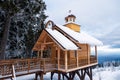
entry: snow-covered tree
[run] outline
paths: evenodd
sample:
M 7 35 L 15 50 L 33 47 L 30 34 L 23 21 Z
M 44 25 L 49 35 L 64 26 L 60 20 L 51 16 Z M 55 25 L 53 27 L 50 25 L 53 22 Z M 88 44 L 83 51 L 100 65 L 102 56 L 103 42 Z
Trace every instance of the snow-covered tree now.
M 0 0 L 0 17 L 3 17 L 0 20 L 0 36 L 1 34 L 0 41 L 0 59 L 5 59 L 5 51 L 6 53 L 7 51 L 7 55 L 6 56 L 13 55 L 19 56 L 20 54 L 20 57 L 24 57 L 25 52 L 31 52 L 31 50 L 35 41 L 37 36 L 39 35 L 34 35 L 41 31 L 44 24 L 44 21 L 46 17 L 44 13 L 45 8 L 46 10 L 45 2 L 44 4 L 43 0 Z M 32 43 L 27 43 L 25 42 L 29 40 L 29 42 L 33 41 L 31 46 L 26 44 L 31 44 Z M 31 29 L 33 31 L 32 36 L 30 35 L 29 30 Z M 33 37 L 30 40 L 29 38 L 28 40 L 29 36 Z M 3 19 L 5 20 L 2 20 Z

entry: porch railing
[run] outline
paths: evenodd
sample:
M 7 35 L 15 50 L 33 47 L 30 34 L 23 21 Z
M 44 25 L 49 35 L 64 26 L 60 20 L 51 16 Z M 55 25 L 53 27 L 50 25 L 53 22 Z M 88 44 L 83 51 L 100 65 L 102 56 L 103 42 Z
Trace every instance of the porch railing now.
M 71 69 L 84 66 L 92 64 L 97 63 L 97 59 L 96 56 L 90 56 L 90 60 L 86 59 L 79 59 L 78 63 L 78 67 L 77 64 L 76 59 L 72 60 L 70 60 L 71 62 L 72 63 L 68 64 L 68 69 Z
M 36 58 L 34 59 L 20 59 L 8 60 L 4 60 L 0 61 L 0 76 L 11 75 L 12 73 L 12 66 L 13 64 L 15 68 L 15 72 L 21 74 L 23 74 L 20 72 L 23 72 L 27 74 L 28 73 L 39 71 L 41 71 L 45 72 L 49 70 L 55 69 L 56 68 L 56 64 L 52 63 L 53 61 L 52 60 L 47 58 L 48 59 L 43 59 L 45 58 L 41 59 Z
M 41 58 L 37 58 L 33 59 L 18 59 L 8 60 L 4 60 L 0 61 L 0 76 L 3 75 L 1 76 L 12 74 L 12 66 L 13 64 L 15 68 L 15 72 L 17 73 L 21 73 L 19 72 L 25 71 L 27 73 L 38 71 L 43 71 L 45 72 L 53 70 L 57 70 L 58 68 L 58 61 L 57 59 L 53 59 L 47 58 L 48 59 L 44 58 L 40 59 Z M 70 62 L 68 64 L 68 69 L 72 69 L 75 68 L 80 67 L 94 63 L 97 63 L 97 58 L 94 56 L 90 56 L 90 63 L 88 63 L 88 59 L 79 59 L 78 67 L 77 64 L 77 63 L 76 59 L 70 60 Z M 59 63 L 59 68 L 61 69 L 65 69 L 65 60 L 61 58 L 59 61 L 60 65 Z

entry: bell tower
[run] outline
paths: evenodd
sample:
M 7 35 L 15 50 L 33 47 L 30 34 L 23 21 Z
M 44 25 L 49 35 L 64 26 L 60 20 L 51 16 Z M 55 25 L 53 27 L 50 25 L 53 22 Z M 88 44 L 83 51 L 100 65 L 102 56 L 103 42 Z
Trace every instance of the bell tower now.
M 69 14 L 66 18 L 65 16 L 65 20 L 66 24 L 63 26 L 65 26 L 77 32 L 80 32 L 80 25 L 79 25 L 75 23 L 76 17 L 75 15 L 71 14 L 71 10 L 69 10 Z
M 69 15 L 66 17 L 65 18 L 66 23 L 74 23 L 76 18 L 72 13 L 71 15 Z

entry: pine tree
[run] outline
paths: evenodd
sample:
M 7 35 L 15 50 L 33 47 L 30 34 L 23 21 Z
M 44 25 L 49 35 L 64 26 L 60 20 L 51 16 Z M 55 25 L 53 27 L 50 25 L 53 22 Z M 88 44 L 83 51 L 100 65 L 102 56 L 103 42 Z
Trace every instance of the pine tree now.
M 5 18 L 4 27 L 2 28 L 4 28 L 2 37 L 1 42 L 0 50 L 1 48 L 0 53 L 0 59 L 4 59 L 5 57 L 5 51 L 7 43 L 8 35 L 9 35 L 9 31 L 11 20 L 11 19 L 19 10 L 18 9 L 14 4 L 12 0 L 0 0 L 0 6 L 1 12 L 3 12 L 5 16 Z
M 16 56 L 21 55 L 21 56 L 22 57 L 24 56 L 25 52 L 29 52 L 30 53 L 37 36 L 34 34 L 38 34 L 38 32 L 42 30 L 41 25 L 43 25 L 43 23 L 46 17 L 44 13 L 44 11 L 46 8 L 45 3 L 41 0 L 0 0 L 0 17 L 2 17 L 0 21 L 0 33 L 1 37 L 0 37 L 1 42 L 0 49 L 0 59 L 5 59 L 5 50 L 7 53 L 6 57 L 7 56 L 12 55 L 10 56 L 16 55 Z M 32 45 L 27 45 L 28 43 L 26 45 L 26 40 L 27 42 L 29 39 L 29 42 L 33 41 Z M 31 32 L 29 32 L 30 28 L 33 34 L 29 35 Z M 27 39 L 30 37 L 30 36 L 34 38 Z M 2 21 L 3 17 L 4 17 L 4 22 Z M 3 14 L 4 16 L 2 16 Z M 27 51 L 25 51 L 26 49 Z M 8 54 L 9 53 L 11 54 Z

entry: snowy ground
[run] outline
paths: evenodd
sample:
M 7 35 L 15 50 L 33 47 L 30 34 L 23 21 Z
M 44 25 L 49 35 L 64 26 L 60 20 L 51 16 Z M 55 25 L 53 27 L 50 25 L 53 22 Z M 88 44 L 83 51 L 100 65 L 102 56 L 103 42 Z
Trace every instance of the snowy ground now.
M 118 67 L 111 67 L 97 68 L 93 69 L 93 80 L 120 80 L 120 66 Z M 35 76 L 36 75 L 32 74 L 30 75 L 18 77 L 17 76 L 17 80 L 34 80 Z M 44 75 L 44 80 L 50 80 L 50 73 L 46 73 L 48 74 Z M 55 73 L 54 78 L 53 80 L 57 80 L 57 73 L 56 75 Z M 74 80 L 79 80 L 77 76 L 76 76 Z M 89 80 L 89 79 L 86 75 L 85 80 Z M 8 78 L 7 80 L 9 80 Z
M 118 67 L 110 67 L 102 68 L 94 69 L 93 72 L 93 77 L 94 79 L 92 80 L 120 80 L 120 66 Z

